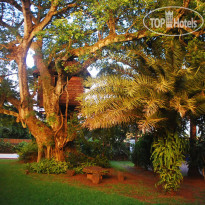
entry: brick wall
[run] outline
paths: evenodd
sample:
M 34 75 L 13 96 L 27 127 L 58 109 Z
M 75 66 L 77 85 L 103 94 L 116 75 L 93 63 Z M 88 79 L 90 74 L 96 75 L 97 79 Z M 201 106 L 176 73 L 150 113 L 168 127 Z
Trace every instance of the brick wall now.
M 14 139 L 4 138 L 0 138 L 0 140 L 3 140 L 5 142 L 10 142 L 12 144 L 18 144 L 22 142 L 30 142 L 33 140 L 29 139 Z

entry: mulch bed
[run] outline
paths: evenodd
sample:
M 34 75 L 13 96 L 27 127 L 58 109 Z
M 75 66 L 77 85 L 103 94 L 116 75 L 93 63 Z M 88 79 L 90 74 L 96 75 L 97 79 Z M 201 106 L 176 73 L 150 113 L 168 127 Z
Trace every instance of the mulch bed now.
M 201 179 L 196 179 L 184 177 L 181 187 L 177 192 L 167 194 L 162 191 L 162 189 L 154 187 L 158 180 L 158 176 L 154 173 L 150 171 L 146 171 L 142 169 L 134 167 L 127 167 L 127 172 L 124 173 L 125 177 L 125 181 L 119 181 L 117 175 L 117 171 L 113 169 L 110 169 L 111 173 L 111 176 L 105 176 L 100 184 L 94 184 L 86 178 L 86 174 L 80 174 L 72 176 L 64 176 L 64 180 L 68 183 L 70 183 L 82 186 L 93 188 L 109 193 L 113 190 L 113 193 L 117 193 L 126 196 L 139 199 L 139 200 L 151 203 L 156 203 L 156 200 L 162 200 L 167 199 L 169 202 L 169 198 L 183 201 L 184 202 L 193 203 L 197 201 L 197 204 L 205 204 L 205 180 Z M 140 192 L 137 191 L 141 185 L 145 190 Z M 133 190 L 125 190 L 130 186 Z

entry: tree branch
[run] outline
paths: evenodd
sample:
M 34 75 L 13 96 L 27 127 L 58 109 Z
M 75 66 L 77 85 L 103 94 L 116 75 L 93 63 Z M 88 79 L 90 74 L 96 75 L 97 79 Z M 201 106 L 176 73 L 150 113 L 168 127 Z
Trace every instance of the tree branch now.
M 16 112 L 4 109 L 0 108 L 0 113 L 8 115 L 14 116 L 18 118 L 19 116 L 20 115 Z
M 44 27 L 48 25 L 47 24 L 51 21 L 52 17 L 62 12 L 62 11 L 66 11 L 68 9 L 76 6 L 76 4 L 70 4 L 66 7 L 58 11 L 57 10 L 57 3 L 56 1 L 52 1 L 52 3 L 49 11 L 43 20 L 37 25 L 35 25 L 35 27 L 31 33 L 29 39 L 27 40 L 31 41 L 36 34 L 40 31 L 43 30 Z
M 76 3 L 73 3 L 69 4 L 65 7 L 61 9 L 58 11 L 56 11 L 55 15 L 57 15 L 63 13 L 69 9 L 70 8 L 76 7 L 78 5 Z
M 18 111 L 20 106 L 20 101 L 13 96 L 10 96 L 5 99 L 12 104 Z
M 2 21 L 2 19 L 0 19 L 0 25 L 4 27 L 9 29 L 10 30 L 15 28 L 11 26 Z
M 16 1 L 12 0 L 5 0 L 7 1 L 4 0 L 0 0 L 0 2 L 3 2 L 8 3 L 13 6 L 17 9 L 22 12 L 22 8 Z
M 130 41 L 140 39 L 144 37 L 148 36 L 149 32 L 144 30 L 145 31 L 135 32 L 137 33 L 132 33 L 117 35 L 110 35 L 94 44 L 91 46 L 87 46 L 71 50 L 68 55 L 63 57 L 63 60 L 67 60 L 67 59 L 69 55 L 70 54 L 74 56 L 79 56 L 87 54 L 93 53 L 100 49 L 110 45 L 113 43 L 122 42 Z
M 21 22 L 20 25 L 19 23 L 17 27 L 14 27 L 9 25 L 2 21 L 2 19 L 0 19 L 0 25 L 8 29 L 9 29 L 9 31 L 15 35 L 16 35 L 17 39 L 20 40 L 21 38 L 20 34 L 17 32 L 18 28 L 21 24 L 22 23 L 24 22 Z
M 27 38 L 31 32 L 32 30 L 32 15 L 30 9 L 31 3 L 30 5 L 30 0 L 23 0 L 21 1 L 22 3 L 22 10 L 24 18 L 24 37 Z

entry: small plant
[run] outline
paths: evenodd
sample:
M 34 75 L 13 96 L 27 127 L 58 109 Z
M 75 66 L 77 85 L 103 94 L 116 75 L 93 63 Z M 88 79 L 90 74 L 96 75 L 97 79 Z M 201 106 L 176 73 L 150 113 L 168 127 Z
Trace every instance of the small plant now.
M 157 140 L 155 140 L 153 146 L 154 150 L 152 154 L 153 163 L 154 171 L 160 175 L 160 179 L 157 185 L 162 185 L 162 186 L 165 191 L 165 192 L 176 191 L 179 187 L 183 177 L 180 171 L 180 167 L 183 161 L 184 157 L 183 155 L 184 145 L 183 139 L 181 138 L 176 134 L 172 134 L 168 133 L 167 137 L 163 136 L 159 136 Z
M 28 143 L 24 142 L 20 144 L 17 147 L 17 152 L 19 155 L 19 160 L 21 160 L 25 162 L 34 161 L 36 161 L 38 153 L 38 148 L 36 143 L 34 142 L 32 142 Z
M 39 162 L 31 163 L 30 163 L 26 165 L 27 170 L 29 170 L 29 172 L 33 172 L 45 174 L 55 174 L 66 173 L 68 167 L 66 162 L 62 162 L 56 161 L 53 159 L 44 159 Z

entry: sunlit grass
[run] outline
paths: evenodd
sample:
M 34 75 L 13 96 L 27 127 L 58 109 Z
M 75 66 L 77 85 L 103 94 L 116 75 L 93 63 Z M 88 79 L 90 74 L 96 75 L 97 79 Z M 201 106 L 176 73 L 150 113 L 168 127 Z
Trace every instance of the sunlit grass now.
M 100 191 L 84 187 L 72 186 L 59 180 L 53 180 L 54 176 L 42 175 L 35 175 L 35 179 L 32 175 L 25 175 L 24 168 L 23 164 L 18 164 L 16 160 L 0 160 L 0 204 L 3 205 L 47 205 L 45 204 L 54 205 L 61 205 L 65 204 L 68 205 L 103 205 L 108 204 L 117 205 L 121 204 L 124 205 L 145 204 L 135 199 L 130 198 L 118 195 L 114 193 L 110 194 L 104 193 Z
M 4 160 L 0 159 L 0 205 L 64 205 L 62 204 L 71 205 L 110 205 L 129 205 L 136 204 L 134 205 L 143 204 L 171 204 L 175 205 L 182 204 L 202 204 L 200 202 L 204 201 L 203 199 L 199 199 L 194 203 L 185 203 L 185 200 L 180 197 L 169 196 L 163 197 L 159 193 L 154 190 L 156 188 L 145 185 L 142 180 L 137 179 L 137 183 L 133 184 L 120 183 L 114 184 L 107 184 L 103 186 L 96 187 L 92 187 L 84 185 L 79 182 L 77 182 L 70 180 L 65 182 L 65 175 L 53 175 L 33 174 L 25 175 L 25 164 L 19 164 L 17 160 Z M 112 161 L 111 165 L 119 170 L 125 170 L 125 167 L 129 166 L 133 167 L 134 166 L 131 162 L 125 161 L 118 162 Z
M 128 167 L 134 167 L 134 164 L 130 161 L 110 161 L 111 167 L 112 167 L 118 170 L 122 171 L 126 171 L 126 167 L 130 166 Z

